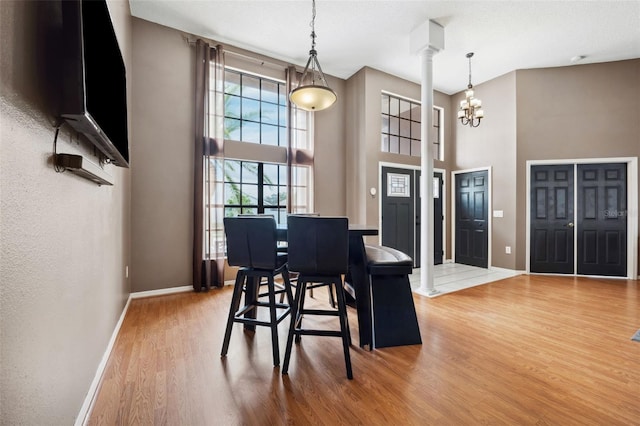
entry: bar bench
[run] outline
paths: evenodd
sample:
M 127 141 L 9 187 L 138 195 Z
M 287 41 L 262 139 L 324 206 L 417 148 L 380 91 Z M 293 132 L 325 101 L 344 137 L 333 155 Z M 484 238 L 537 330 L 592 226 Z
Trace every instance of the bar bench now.
M 412 273 L 413 261 L 411 257 L 400 251 L 387 246 L 373 245 L 366 245 L 365 247 L 371 299 L 372 335 L 372 348 L 419 344 L 422 342 L 408 275 Z

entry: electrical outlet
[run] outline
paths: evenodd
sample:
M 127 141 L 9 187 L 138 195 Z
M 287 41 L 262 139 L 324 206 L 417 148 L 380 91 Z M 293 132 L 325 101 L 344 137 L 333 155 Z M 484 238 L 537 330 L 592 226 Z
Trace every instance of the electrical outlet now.
M 510 246 L 506 246 L 505 249 L 505 253 L 507 254 L 511 254 L 511 248 Z

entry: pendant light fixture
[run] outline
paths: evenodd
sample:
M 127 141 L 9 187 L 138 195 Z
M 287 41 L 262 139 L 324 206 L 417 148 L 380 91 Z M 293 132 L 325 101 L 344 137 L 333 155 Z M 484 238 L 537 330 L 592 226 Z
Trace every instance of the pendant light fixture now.
M 471 52 L 466 54 L 469 61 L 469 78 L 468 89 L 465 91 L 466 99 L 460 102 L 460 108 L 458 112 L 458 117 L 463 125 L 468 125 L 472 127 L 478 127 L 482 118 L 484 117 L 484 113 L 481 108 L 482 104 L 481 100 L 473 97 L 474 95 L 473 86 L 471 82 L 471 58 L 475 54 Z
M 316 37 L 315 28 L 315 19 L 316 15 L 315 0 L 312 0 L 311 38 L 312 40 L 310 55 L 301 78 L 299 82 L 299 86 L 290 92 L 289 96 L 290 100 L 299 108 L 309 111 L 319 111 L 328 108 L 334 104 L 337 99 L 337 95 L 328 85 L 317 58 L 317 52 L 315 49 L 315 41 Z

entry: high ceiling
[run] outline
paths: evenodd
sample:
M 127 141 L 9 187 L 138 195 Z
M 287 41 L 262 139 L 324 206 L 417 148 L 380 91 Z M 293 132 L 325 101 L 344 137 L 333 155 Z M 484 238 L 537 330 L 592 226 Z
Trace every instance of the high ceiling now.
M 468 81 L 468 61 L 465 56 L 467 52 L 475 52 L 472 62 L 472 83 L 479 84 L 514 70 L 563 66 L 640 58 L 640 0 L 580 1 L 566 0 L 544 1 L 449 1 L 316 0 L 316 25 L 318 58 L 324 72 L 345 79 L 366 65 L 414 82 L 420 83 L 420 59 L 410 52 L 410 31 L 427 20 L 433 20 L 444 27 L 445 49 L 434 56 L 433 88 L 449 95 L 465 89 Z M 311 0 L 211 0 L 129 0 L 133 16 L 203 37 L 249 50 L 304 67 L 310 47 Z M 586 57 L 573 63 L 573 57 Z

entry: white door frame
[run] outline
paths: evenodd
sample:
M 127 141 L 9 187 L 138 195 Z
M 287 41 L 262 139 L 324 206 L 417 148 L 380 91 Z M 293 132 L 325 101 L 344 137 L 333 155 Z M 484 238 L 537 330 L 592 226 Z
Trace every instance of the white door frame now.
M 637 263 L 638 255 L 638 157 L 614 157 L 609 158 L 568 159 L 548 160 L 528 160 L 526 163 L 526 272 L 530 275 L 530 217 L 531 199 L 530 189 L 531 167 L 537 165 L 552 165 L 575 164 L 574 172 L 578 164 L 609 163 L 627 163 L 627 169 L 627 275 L 624 279 L 637 279 L 638 275 L 638 267 Z M 560 274 L 566 276 L 578 276 L 576 267 L 577 257 L 577 251 L 574 250 L 574 274 Z M 577 197 L 574 196 L 574 215 L 577 214 Z M 577 247 L 577 231 L 574 234 L 574 247 Z M 577 179 L 574 179 L 574 190 L 577 184 Z M 624 278 L 622 277 L 612 277 L 608 276 L 604 278 Z

